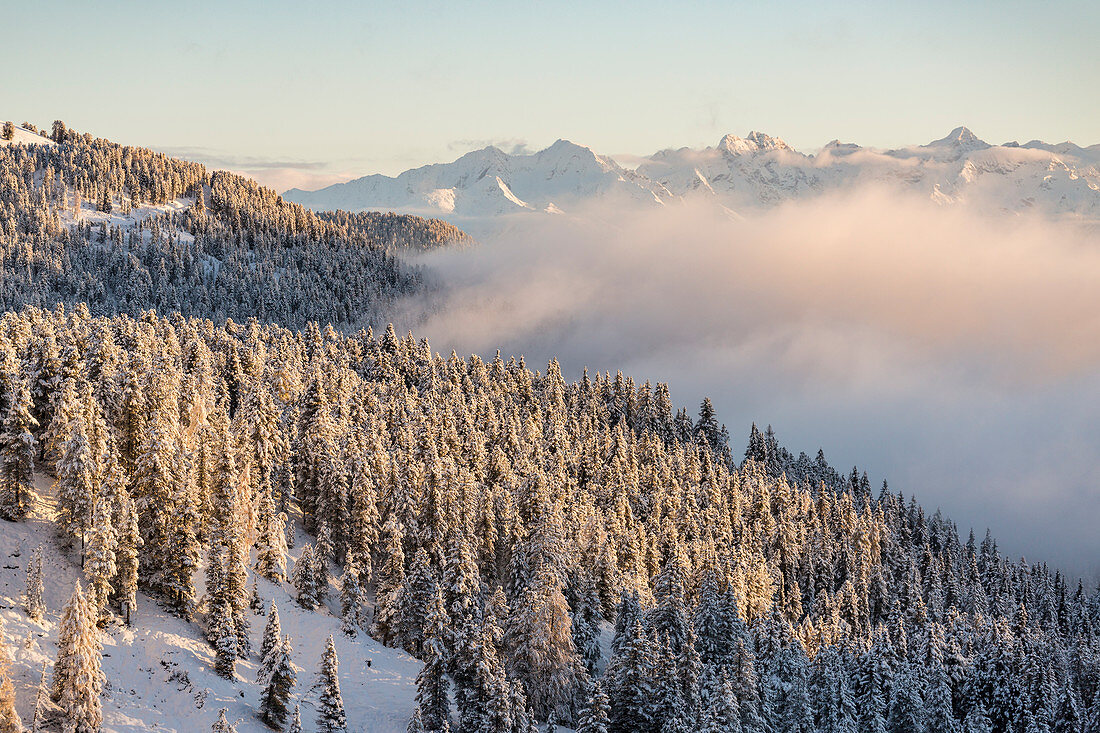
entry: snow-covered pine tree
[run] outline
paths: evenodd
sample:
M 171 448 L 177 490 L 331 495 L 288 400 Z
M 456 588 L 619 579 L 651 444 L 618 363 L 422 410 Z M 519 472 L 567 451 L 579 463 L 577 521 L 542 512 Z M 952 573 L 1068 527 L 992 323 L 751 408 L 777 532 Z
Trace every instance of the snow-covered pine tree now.
M 300 704 L 296 703 L 293 714 L 291 718 L 291 722 L 287 730 L 287 733 L 302 733 L 302 725 L 300 709 Z
M 577 733 L 608 733 L 610 723 L 609 719 L 610 705 L 607 695 L 604 691 L 602 682 L 596 682 L 585 702 L 581 712 L 577 729 Z
M 136 507 L 127 490 L 120 486 L 114 494 L 114 506 L 112 523 L 116 529 L 116 569 L 114 593 L 120 612 L 128 625 L 131 621 L 131 617 L 136 608 L 139 561 L 139 552 L 143 541 L 140 533 Z M 111 463 L 117 470 L 117 462 L 112 459 Z M 113 470 L 109 466 L 108 475 Z
M 11 659 L 4 633 L 3 622 L 0 620 L 0 733 L 23 733 L 24 729 L 21 719 L 17 711 L 15 690 L 10 678 L 10 669 Z
M 25 588 L 22 606 L 29 618 L 35 621 L 41 621 L 46 610 L 43 596 L 44 592 L 42 569 L 42 552 L 41 547 L 37 547 L 29 560 L 27 567 Z
M 85 533 L 91 525 L 92 519 L 91 515 L 101 472 L 99 457 L 95 455 L 88 433 L 88 427 L 84 407 L 78 396 L 74 379 L 66 379 L 62 389 L 59 407 L 49 427 L 57 437 L 56 489 L 59 514 L 58 519 L 59 527 L 64 534 L 79 538 L 83 547 Z
M 384 541 L 384 559 L 375 594 L 375 606 L 371 628 L 371 635 L 386 646 L 396 646 L 400 639 L 400 610 L 403 604 L 402 595 L 405 583 L 405 559 L 403 549 L 404 529 L 392 513 L 384 525 L 382 533 Z
M 984 706 L 980 702 L 971 707 L 964 720 L 962 727 L 963 733 L 993 733 L 994 729 L 991 721 L 986 713 Z M 1094 727 L 1091 730 L 1086 728 L 1086 733 L 1092 733 L 1100 728 Z
M 728 677 L 724 671 L 719 672 L 711 668 L 705 678 L 701 695 L 704 700 L 702 707 L 701 733 L 742 733 L 738 700 L 733 690 Z
M 199 563 L 200 551 L 197 534 L 198 516 L 187 476 L 184 445 L 179 423 L 179 370 L 162 355 L 152 359 L 154 365 L 144 386 L 145 413 L 140 420 L 141 429 L 136 437 L 134 470 L 131 485 L 143 538 L 140 566 L 149 587 L 163 597 L 170 611 L 187 619 L 195 608 L 195 590 L 192 576 Z
M 277 511 L 275 503 L 271 496 L 270 487 L 262 489 L 258 504 L 258 524 L 256 571 L 259 575 L 273 582 L 282 582 L 286 577 L 287 546 L 285 528 L 287 518 L 285 514 Z
M 54 699 L 61 707 L 65 733 L 98 733 L 102 722 L 101 695 L 105 681 L 101 666 L 101 646 L 95 615 L 78 582 L 71 597 L 62 614 L 58 636 L 58 654 L 54 668 L 53 685 Z
M 341 604 L 342 632 L 347 636 L 355 637 L 362 626 L 364 614 L 362 592 L 360 585 L 360 572 L 353 557 L 348 557 L 341 579 Z
M 281 623 L 278 608 L 274 601 L 271 601 L 264 631 L 261 643 L 260 654 L 261 661 L 267 659 L 268 655 L 280 644 L 282 635 L 281 628 Z M 263 682 L 258 672 L 257 682 Z
M 291 651 L 290 636 L 285 636 L 264 658 L 258 675 L 264 687 L 260 696 L 260 709 L 261 717 L 270 727 L 281 727 L 286 721 L 290 695 L 296 681 L 296 676 L 291 661 Z
M 444 672 L 446 651 L 444 635 L 449 624 L 440 591 L 436 587 L 433 599 L 430 603 L 425 628 L 425 641 L 423 651 L 424 665 L 417 677 L 416 712 L 418 713 L 421 729 L 425 733 L 444 733 L 450 729 L 448 682 Z
M 401 644 L 405 650 L 417 657 L 421 656 L 425 639 L 424 635 L 431 602 L 439 590 L 435 572 L 430 563 L 428 555 L 424 548 L 419 548 L 413 560 L 401 596 L 400 619 L 399 623 Z
M 910 668 L 904 667 L 895 678 L 891 689 L 887 722 L 888 733 L 923 733 L 925 726 L 923 702 L 920 692 L 919 676 Z
M 112 521 L 111 496 L 99 496 L 94 502 L 84 567 L 86 579 L 88 583 L 88 601 L 92 606 L 97 623 L 106 618 L 108 602 L 114 578 L 117 572 L 116 551 L 118 544 Z
M 206 580 L 208 604 L 207 617 L 207 635 L 215 653 L 214 672 L 227 679 L 234 679 L 236 661 L 238 657 L 238 648 L 236 628 L 234 621 L 234 610 L 230 600 L 225 568 L 226 548 L 217 541 L 216 535 L 212 534 L 206 573 Z
M 261 616 L 265 615 L 265 610 L 263 604 L 263 599 L 259 592 L 258 583 L 254 577 L 249 596 L 249 610 L 255 614 Z
M 300 606 L 308 610 L 312 610 L 320 604 L 316 594 L 316 577 L 315 564 L 312 545 L 306 544 L 302 549 L 298 558 L 294 564 L 290 581 L 295 589 L 295 599 Z
M 645 634 L 640 619 L 635 619 L 629 631 L 622 636 L 618 652 L 613 656 L 605 673 L 610 703 L 611 731 L 648 730 L 653 723 L 655 700 L 654 652 L 652 643 Z
M 36 419 L 32 416 L 30 392 L 24 381 L 17 378 L 10 383 L 6 400 L 7 409 L 0 432 L 0 517 L 9 521 L 19 521 L 30 511 L 35 445 L 33 430 L 38 424 Z
M 230 723 L 226 716 L 228 709 L 222 707 L 219 711 L 218 717 L 212 727 L 212 733 L 238 733 L 235 725 Z
M 319 695 L 316 721 L 320 733 L 347 733 L 347 722 L 339 682 L 339 664 L 333 637 L 329 636 L 323 653 L 316 687 L 320 690 Z

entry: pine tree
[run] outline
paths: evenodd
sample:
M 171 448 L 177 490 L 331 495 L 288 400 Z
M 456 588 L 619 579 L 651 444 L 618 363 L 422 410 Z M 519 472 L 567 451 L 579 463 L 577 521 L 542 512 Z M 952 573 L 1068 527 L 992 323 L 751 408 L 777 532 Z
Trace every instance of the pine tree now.
M 359 582 L 360 572 L 352 557 L 345 564 L 344 572 L 341 578 L 341 602 L 342 632 L 346 635 L 355 637 L 362 625 L 364 613 L 362 603 L 362 593 Z
M 400 610 L 403 604 L 402 597 L 405 581 L 405 559 L 403 551 L 403 541 L 404 529 L 392 514 L 383 527 L 385 561 L 379 576 L 375 597 L 375 607 L 370 634 L 384 645 L 393 646 L 400 642 Z
M 226 576 L 226 548 L 218 542 L 217 535 L 212 533 L 206 572 L 206 581 L 208 601 L 208 638 L 215 652 L 214 672 L 227 679 L 233 679 L 239 650 L 233 608 L 229 595 L 228 580 Z
M 87 417 L 80 401 L 74 379 L 65 379 L 61 394 L 60 405 L 49 426 L 56 437 L 58 457 L 56 468 L 56 482 L 59 514 L 58 523 L 63 533 L 80 538 L 83 544 L 85 531 L 91 526 L 93 508 L 100 469 L 88 433 Z
M 649 730 L 654 721 L 655 693 L 654 656 L 652 644 L 644 633 L 640 620 L 635 620 L 629 633 L 625 635 L 617 652 L 610 662 L 606 673 L 609 689 L 611 730 L 617 732 Z
M 425 664 L 418 675 L 416 700 L 421 728 L 426 733 L 438 733 L 449 730 L 450 726 L 448 683 L 444 673 L 446 651 L 444 637 L 449 624 L 441 593 L 437 587 L 430 603 L 424 631 L 425 640 L 423 656 Z
M 130 624 L 132 614 L 136 609 L 139 561 L 139 552 L 143 542 L 140 533 L 135 504 L 124 487 L 118 489 L 115 495 L 113 523 L 116 528 L 116 554 L 115 596 L 126 623 Z
M 14 137 L 15 129 L 14 124 L 10 121 L 5 121 L 3 124 L 2 131 L 0 131 L 0 139 L 11 141 Z
M 212 726 L 212 733 L 237 733 L 236 727 L 227 720 L 226 715 L 228 708 L 221 708 L 219 711 L 218 718 Z
M 286 577 L 286 566 L 287 548 L 285 528 L 287 518 L 285 514 L 277 511 L 269 489 L 264 489 L 260 496 L 258 508 L 258 518 L 257 557 L 255 565 L 256 572 L 261 576 L 273 582 L 282 582 Z
M 78 581 L 71 597 L 62 614 L 58 636 L 58 653 L 53 676 L 53 697 L 62 709 L 65 733 L 98 733 L 102 720 L 100 696 L 105 682 L 101 667 L 101 647 L 93 609 L 85 598 Z
M 266 660 L 268 656 L 281 642 L 281 622 L 277 605 L 272 601 L 269 609 L 267 621 L 263 634 L 260 651 L 260 656 L 261 660 Z M 258 672 L 257 681 L 258 683 L 262 682 L 262 678 Z
M 738 701 L 728 678 L 724 672 L 718 674 L 711 670 L 708 680 L 704 686 L 706 690 L 701 729 L 702 733 L 741 733 L 740 713 Z
M 973 706 L 967 714 L 962 727 L 963 733 L 993 733 L 994 729 L 983 705 L 980 702 Z
M 290 639 L 287 635 L 276 646 L 272 648 L 264 658 L 258 675 L 264 688 L 260 696 L 260 709 L 261 717 L 270 727 L 281 727 L 286 721 L 290 694 L 296 681 L 296 676 L 291 661 L 291 650 Z
M 923 712 L 923 703 L 921 699 L 916 676 L 910 669 L 904 668 L 895 679 L 891 691 L 887 724 L 889 733 L 923 733 L 924 729 Z
M 0 733 L 23 733 L 24 728 L 20 717 L 16 709 L 15 703 L 16 699 L 14 687 L 10 678 L 10 656 L 3 630 L 3 624 L 0 620 Z
M 300 710 L 300 704 L 296 703 L 290 725 L 287 730 L 287 733 L 302 733 L 302 724 Z
M 308 544 L 302 548 L 299 558 L 295 561 L 291 578 L 291 582 L 296 591 L 295 596 L 296 600 L 301 607 L 311 611 L 319 605 L 319 601 L 316 596 L 316 572 L 314 567 L 313 546 Z
M 1077 692 L 1069 685 L 1064 685 L 1059 695 L 1052 733 L 1081 733 L 1084 722 L 1077 701 Z
M 0 517 L 9 521 L 19 521 L 30 511 L 35 446 L 36 442 L 32 431 L 39 424 L 31 414 L 31 400 L 30 393 L 25 383 L 18 381 L 11 385 L 6 396 L 7 411 L 3 418 L 3 428 L 0 432 Z
M 98 621 L 106 618 L 107 605 L 112 586 L 112 582 L 117 572 L 116 557 L 117 539 L 113 525 L 110 497 L 102 496 L 95 501 L 92 516 L 92 521 L 85 562 L 85 574 L 88 584 L 88 600 Z
M 43 618 L 46 609 L 43 598 L 44 591 L 42 569 L 42 554 L 41 547 L 37 547 L 32 555 L 28 563 L 26 575 L 26 584 L 22 607 L 30 619 L 40 622 Z
M 609 721 L 610 703 L 601 683 L 597 682 L 593 687 L 591 693 L 588 697 L 581 713 L 576 733 L 609 733 Z
M 347 733 L 347 723 L 340 688 L 338 676 L 338 659 L 333 638 L 329 635 L 322 657 L 318 680 L 316 685 L 320 690 L 318 703 L 317 722 L 320 733 Z
M 425 550 L 420 547 L 415 555 L 401 595 L 400 620 L 400 631 L 402 646 L 410 653 L 418 657 L 422 654 L 425 637 L 425 630 L 431 603 L 439 590 L 435 574 Z

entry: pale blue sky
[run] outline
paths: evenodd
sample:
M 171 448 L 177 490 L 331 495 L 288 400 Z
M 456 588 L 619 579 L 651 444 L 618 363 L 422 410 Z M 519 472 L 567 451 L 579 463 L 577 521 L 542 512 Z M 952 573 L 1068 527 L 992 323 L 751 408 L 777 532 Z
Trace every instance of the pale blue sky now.
M 878 147 L 925 142 L 965 123 L 986 140 L 1069 139 L 1082 144 L 1100 143 L 1100 2 L 683 3 L 636 0 L 629 2 L 493 3 L 484 2 L 326 3 L 8 3 L 4 10 L 6 70 L 0 74 L 0 117 L 46 123 L 59 116 L 74 127 L 124 142 L 151 145 L 227 167 L 256 171 L 277 186 L 294 178 L 274 169 L 292 166 L 303 183 L 326 182 L 329 174 L 395 173 L 418 164 L 446 160 L 491 141 L 541 147 L 562 136 L 609 154 L 647 154 L 663 147 L 714 144 L 725 132 L 765 131 L 809 151 L 836 137 Z

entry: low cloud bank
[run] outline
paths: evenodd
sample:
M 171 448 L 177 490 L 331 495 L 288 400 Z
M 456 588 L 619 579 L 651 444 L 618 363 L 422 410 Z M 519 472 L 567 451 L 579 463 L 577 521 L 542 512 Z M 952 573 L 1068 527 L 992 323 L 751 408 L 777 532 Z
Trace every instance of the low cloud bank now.
M 957 520 L 961 528 L 991 526 L 1006 551 L 1090 575 L 1100 569 L 1100 421 L 1100 236 L 1080 227 L 1024 217 L 991 220 L 957 209 L 866 190 L 794 203 L 736 221 L 705 205 L 680 205 L 644 212 L 610 204 L 569 217 L 518 217 L 475 250 L 436 252 L 421 262 L 446 285 L 433 302 L 411 301 L 398 323 L 427 336 L 437 351 L 524 353 L 533 368 L 555 355 L 569 376 L 586 366 L 668 383 L 677 404 L 696 404 L 710 394 L 739 445 L 750 422 L 771 423 L 789 447 L 813 453 L 820 445 L 839 468 L 855 463 Z

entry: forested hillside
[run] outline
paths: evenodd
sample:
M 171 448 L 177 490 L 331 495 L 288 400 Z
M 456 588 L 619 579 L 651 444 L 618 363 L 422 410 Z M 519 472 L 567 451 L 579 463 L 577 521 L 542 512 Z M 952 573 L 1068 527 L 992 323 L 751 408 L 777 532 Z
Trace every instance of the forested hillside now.
M 297 328 L 312 320 L 352 328 L 378 321 L 394 297 L 417 289 L 419 274 L 394 259 L 393 252 L 467 242 L 466 234 L 444 222 L 391 214 L 315 214 L 244 177 L 220 171 L 209 174 L 202 165 L 76 133 L 55 122 L 52 144 L 0 146 L 0 305 L 9 310 L 28 304 L 46 307 L 85 302 L 95 314 L 138 313 L 143 309 L 242 320 L 253 316 Z
M 34 710 L 66 730 L 99 730 L 99 629 L 141 624 L 136 594 L 148 593 L 210 643 L 213 671 L 236 684 L 241 660 L 260 660 L 258 716 L 274 729 L 294 728 L 293 701 L 304 687 L 273 612 L 258 650 L 248 640 L 258 607 L 255 580 L 270 581 L 307 612 L 339 608 L 345 635 L 365 634 L 423 660 L 410 732 L 524 733 L 563 724 L 583 733 L 1091 732 L 1100 727 L 1100 594 L 1046 566 L 1004 558 L 988 533 L 981 540 L 855 470 L 837 472 L 824 459 L 785 451 L 770 430 L 751 429 L 746 450 L 734 450 L 708 399 L 695 416 L 675 407 L 668 386 L 605 373 L 567 382 L 554 360 L 536 372 L 519 359 L 442 356 L 409 334 L 353 328 L 419 282 L 391 250 L 465 241 L 460 232 L 436 223 L 390 215 L 313 214 L 242 178 L 65 131 L 60 127 L 53 145 L 0 147 L 0 231 L 3 314 L 0 328 L 0 532 L 44 501 L 42 482 L 52 480 L 57 532 L 73 548 L 86 576 L 59 620 L 57 664 Z M 318 730 L 363 729 L 345 717 L 335 645 L 309 650 L 322 664 L 315 696 Z M 42 618 L 42 569 L 27 553 L 16 558 L 28 582 L 21 613 Z M 14 723 L 8 657 L 0 652 L 0 730 L 19 730 Z M 295 525 L 309 532 L 295 562 L 287 562 Z
M 244 325 L 152 316 L 95 318 L 82 309 L 9 313 L 0 322 L 4 404 L 2 510 L 17 521 L 32 500 L 29 465 L 57 473 L 60 531 L 86 540 L 88 557 L 114 559 L 85 564 L 97 618 L 116 611 L 138 584 L 161 598 L 168 609 L 205 627 L 225 668 L 246 651 L 236 641 L 249 623 L 249 575 L 285 578 L 285 516 L 299 517 L 316 537 L 289 573 L 300 605 L 313 608 L 331 576 L 339 576 L 348 633 L 363 631 L 423 658 L 418 713 L 421 730 L 442 730 L 449 683 L 458 707 L 457 730 L 522 730 L 528 718 L 569 723 L 585 731 L 739 730 L 1068 730 L 1061 721 L 1095 712 L 1098 683 L 1096 624 L 1099 598 L 1044 567 L 1006 560 L 991 539 L 961 541 L 952 523 L 886 491 L 874 496 L 858 472 L 842 480 L 820 460 L 792 459 L 769 436 L 753 431 L 744 463 L 732 460 L 708 403 L 697 421 L 673 410 L 667 389 L 608 375 L 567 384 L 553 361 L 542 374 L 517 361 L 443 358 L 410 337 Z M 602 660 L 597 638 L 602 621 L 614 622 L 613 657 Z M 205 598 L 194 591 L 198 572 L 206 576 Z

